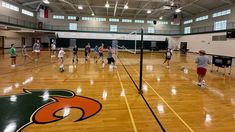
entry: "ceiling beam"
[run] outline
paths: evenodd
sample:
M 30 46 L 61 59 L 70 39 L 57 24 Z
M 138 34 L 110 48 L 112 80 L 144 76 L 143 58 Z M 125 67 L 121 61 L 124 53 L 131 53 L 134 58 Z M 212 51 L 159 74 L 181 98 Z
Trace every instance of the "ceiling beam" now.
M 123 7 L 121 14 L 122 17 L 125 10 Z M 124 6 L 129 3 L 129 0 L 127 0 L 126 4 L 125 2 L 124 5 Z
M 94 14 L 94 12 L 89 2 L 87 1 L 89 0 L 86 0 L 86 2 L 92 14 L 93 12 Z
M 22 6 L 33 5 L 33 4 L 37 4 L 42 2 L 42 0 L 38 0 L 36 1 L 26 2 L 22 4 Z
M 234 4 L 229 0 L 220 0 L 223 2 L 227 4 Z
M 198 8 L 199 8 L 205 11 L 209 11 L 209 9 L 197 4 L 193 3 L 192 6 Z
M 119 0 L 116 0 L 116 2 L 114 10 L 114 18 L 116 16 L 116 12 Z
M 149 3 L 151 3 L 151 1 L 147 1 L 142 8 L 139 9 L 135 15 L 134 17 L 135 19 L 137 15 L 147 6 L 148 6 Z
M 80 13 L 77 8 L 74 7 L 74 5 L 66 0 L 58 0 L 67 4 L 72 8 L 74 9 L 74 11 L 80 14 Z

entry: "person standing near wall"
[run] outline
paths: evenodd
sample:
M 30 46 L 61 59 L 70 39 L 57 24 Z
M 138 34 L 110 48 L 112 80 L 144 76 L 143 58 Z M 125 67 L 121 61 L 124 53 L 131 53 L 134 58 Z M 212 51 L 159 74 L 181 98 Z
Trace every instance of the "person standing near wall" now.
M 207 71 L 207 67 L 209 63 L 210 65 L 210 61 L 209 59 L 206 55 L 206 52 L 204 50 L 200 50 L 199 52 L 199 56 L 197 57 L 195 63 L 196 61 L 197 66 L 198 82 L 198 86 L 200 86 L 200 87 L 204 85 L 205 85 L 204 77 L 205 77 Z
M 168 49 L 165 54 L 165 60 L 163 64 L 165 64 L 167 61 L 167 68 L 169 68 L 170 64 L 171 56 L 172 58 L 172 53 L 171 49 Z
M 12 45 L 11 43 L 10 53 L 11 63 L 11 67 L 14 68 L 16 67 L 16 50 L 13 43 Z
M 27 57 L 31 59 L 32 60 L 34 59 L 32 57 L 28 55 L 26 46 L 27 45 L 23 44 L 22 51 L 22 55 L 24 58 L 24 65 L 26 62 Z
M 33 51 L 35 55 L 35 61 L 37 62 L 39 60 L 40 52 L 40 43 L 38 39 L 35 44 L 33 46 Z

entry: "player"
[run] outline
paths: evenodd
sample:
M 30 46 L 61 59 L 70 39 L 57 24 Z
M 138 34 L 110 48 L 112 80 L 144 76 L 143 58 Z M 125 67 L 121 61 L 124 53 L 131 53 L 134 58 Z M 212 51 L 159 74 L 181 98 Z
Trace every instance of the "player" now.
M 35 61 L 38 61 L 39 60 L 40 52 L 40 43 L 38 39 L 35 44 L 33 46 L 33 51 L 35 55 Z
M 107 56 L 108 63 L 110 66 L 113 62 L 113 68 L 116 68 L 115 61 L 114 57 L 113 59 L 113 54 L 115 53 L 113 49 L 112 50 L 112 46 L 109 46 L 108 51 L 108 58 Z
M 22 49 L 22 54 L 24 58 L 24 65 L 26 62 L 27 57 L 31 59 L 32 60 L 34 59 L 32 57 L 28 55 L 26 45 L 24 43 Z
M 74 64 L 75 60 L 75 58 L 77 63 L 78 61 L 78 54 L 77 56 L 78 50 L 77 45 L 75 45 L 73 49 L 73 60 L 72 60 Z
M 98 57 L 98 46 L 96 45 L 94 49 L 94 60 L 96 61 Z
M 165 64 L 167 61 L 167 68 L 169 68 L 170 64 L 170 62 L 172 55 L 171 49 L 168 49 L 165 54 L 165 60 L 163 64 Z
M 104 46 L 103 42 L 99 48 L 98 47 L 99 57 L 97 61 L 96 59 L 96 64 L 100 58 L 101 59 L 103 64 L 104 64 L 104 59 L 103 61 L 104 53 Z
M 56 53 L 56 44 L 54 40 L 52 40 L 51 49 L 51 57 L 55 57 Z
M 90 57 L 90 47 L 91 49 L 90 44 L 89 42 L 85 47 L 85 61 L 88 61 Z
M 64 52 L 63 48 L 61 48 L 58 54 L 59 62 L 59 70 L 62 72 L 64 72 L 64 56 L 65 52 Z
M 11 67 L 14 68 L 16 67 L 16 50 L 13 43 L 12 45 L 11 43 L 10 53 L 11 63 Z
M 204 50 L 200 50 L 199 52 L 199 56 L 197 57 L 195 63 L 196 61 L 197 66 L 198 82 L 198 86 L 200 86 L 200 87 L 205 85 L 204 77 L 205 77 L 207 71 L 207 67 L 209 63 L 210 65 L 210 61 L 209 59 L 206 55 L 206 52 Z

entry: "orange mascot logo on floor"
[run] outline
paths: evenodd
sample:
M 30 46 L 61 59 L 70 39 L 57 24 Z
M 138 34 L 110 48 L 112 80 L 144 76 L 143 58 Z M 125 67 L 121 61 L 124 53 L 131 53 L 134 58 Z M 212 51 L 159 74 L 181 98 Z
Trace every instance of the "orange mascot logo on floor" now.
M 93 99 L 86 97 L 75 95 L 75 93 L 71 91 L 67 90 L 38 90 L 36 91 L 24 90 L 26 93 L 22 94 L 11 96 L 0 97 L 0 103 L 2 106 L 0 112 L 0 131 L 4 131 L 11 125 L 15 125 L 15 131 L 20 131 L 29 125 L 33 123 L 38 124 L 45 124 L 54 122 L 65 118 L 70 114 L 65 114 L 64 116 L 60 116 L 56 115 L 57 112 L 63 110 L 70 108 L 80 109 L 82 112 L 82 116 L 78 118 L 75 122 L 81 121 L 90 118 L 96 114 L 100 111 L 102 107 L 101 103 Z

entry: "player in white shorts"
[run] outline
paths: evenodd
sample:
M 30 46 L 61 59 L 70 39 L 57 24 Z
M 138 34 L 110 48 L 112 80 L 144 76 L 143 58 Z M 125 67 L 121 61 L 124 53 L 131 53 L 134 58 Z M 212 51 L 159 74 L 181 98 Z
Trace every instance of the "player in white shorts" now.
M 64 72 L 64 56 L 65 52 L 64 52 L 63 48 L 61 48 L 58 54 L 59 62 L 59 70 L 62 72 Z
M 51 49 L 51 57 L 55 57 L 56 53 L 56 44 L 54 40 L 52 40 Z
M 33 46 L 33 51 L 35 55 L 35 61 L 38 61 L 39 60 L 40 52 L 40 43 L 38 39 L 35 44 Z

